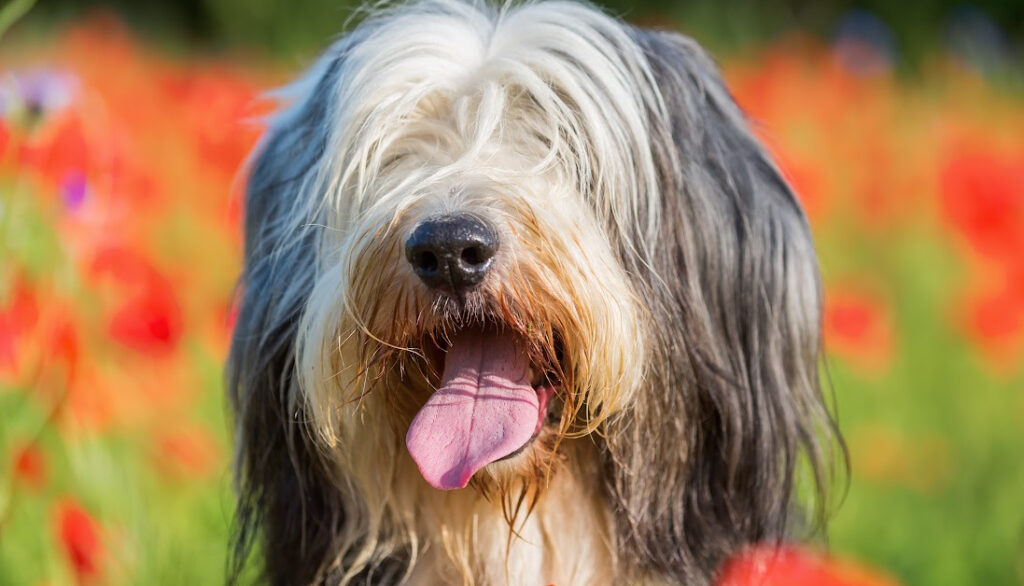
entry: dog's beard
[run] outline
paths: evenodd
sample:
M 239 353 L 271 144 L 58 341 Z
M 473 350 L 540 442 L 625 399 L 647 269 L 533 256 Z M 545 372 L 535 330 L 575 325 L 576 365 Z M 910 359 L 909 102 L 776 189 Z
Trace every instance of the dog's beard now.
M 357 399 L 364 407 L 385 409 L 391 434 L 405 439 L 405 446 L 425 480 L 436 489 L 464 488 L 472 478 L 474 487 L 486 492 L 520 478 L 541 485 L 556 464 L 555 447 L 564 437 L 590 431 L 604 414 L 583 405 L 591 393 L 578 385 L 580 369 L 595 370 L 583 337 L 588 335 L 558 311 L 558 306 L 531 282 L 512 287 L 495 284 L 462 300 L 419 290 L 415 296 L 425 305 L 410 312 L 418 318 L 397 327 L 380 316 L 355 336 L 363 340 L 357 361 L 363 391 Z M 389 316 L 391 312 L 368 306 L 368 315 Z M 387 303 L 387 295 L 372 296 L 378 303 Z M 584 375 L 593 380 L 597 372 Z
M 366 400 L 383 402 L 393 434 L 403 436 L 406 447 L 424 478 L 432 487 L 447 490 L 466 487 L 477 471 L 495 462 L 503 465 L 475 477 L 474 486 L 486 490 L 488 482 L 512 476 L 540 477 L 540 467 L 551 469 L 552 442 L 561 427 L 567 399 L 566 389 L 573 389 L 572 369 L 565 357 L 561 334 L 540 316 L 526 317 L 513 311 L 508 302 L 495 301 L 488 293 L 474 292 L 460 301 L 445 294 L 425 295 L 431 307 L 425 312 L 425 325 L 403 330 L 409 334 L 396 341 L 369 343 L 362 364 L 378 364 L 379 380 Z

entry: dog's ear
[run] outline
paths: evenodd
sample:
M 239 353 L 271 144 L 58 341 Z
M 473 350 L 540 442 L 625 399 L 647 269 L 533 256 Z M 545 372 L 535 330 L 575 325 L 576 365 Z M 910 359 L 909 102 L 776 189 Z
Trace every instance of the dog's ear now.
M 794 194 L 749 129 L 747 121 L 726 90 L 713 64 L 695 43 L 679 35 L 635 29 L 634 36 L 646 54 L 661 95 L 649 113 L 653 149 L 662 193 L 661 225 L 656 234 L 641 235 L 654 258 L 626 260 L 634 274 L 645 275 L 640 286 L 652 310 L 651 370 L 636 406 L 610 425 L 607 436 L 608 493 L 616 509 L 620 542 L 648 569 L 687 584 L 706 584 L 724 558 L 747 543 L 783 538 L 792 527 L 791 503 L 799 460 L 805 457 L 820 498 L 824 496 L 834 425 L 820 394 L 819 375 L 821 293 L 816 260 L 808 225 Z
M 245 216 L 245 256 L 237 319 L 228 364 L 228 391 L 235 418 L 237 504 L 229 582 L 236 582 L 253 547 L 262 540 L 265 576 L 272 584 L 309 584 L 327 552 L 340 509 L 336 510 L 322 463 L 303 428 L 303 405 L 297 396 L 294 349 L 298 322 L 313 285 L 316 237 L 314 230 L 294 231 L 291 219 L 296 198 L 316 166 L 324 146 L 325 87 L 315 88 L 272 122 L 252 162 L 247 184 Z M 308 81 L 319 86 L 330 78 L 325 74 L 322 81 Z
M 297 329 L 315 281 L 321 223 L 310 217 L 321 161 L 327 144 L 336 85 L 344 60 L 346 42 L 343 38 L 305 77 L 282 92 L 291 105 L 273 118 L 251 164 L 246 191 L 244 270 L 240 287 L 240 302 L 227 371 L 229 397 L 235 420 L 237 506 L 231 560 L 228 569 L 228 583 L 242 582 L 247 560 L 261 544 L 263 579 L 273 584 L 313 584 L 331 580 L 331 574 L 341 569 L 332 563 L 345 522 L 346 495 L 307 426 L 306 408 L 297 388 L 295 356 Z

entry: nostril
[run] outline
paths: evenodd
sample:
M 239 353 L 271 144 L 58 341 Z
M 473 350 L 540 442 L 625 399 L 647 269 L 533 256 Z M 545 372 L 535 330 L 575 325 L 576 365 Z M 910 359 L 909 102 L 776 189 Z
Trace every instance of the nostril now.
M 413 262 L 414 268 L 420 271 L 430 273 L 434 272 L 438 269 L 439 263 L 437 256 L 433 253 L 429 251 L 423 251 L 413 256 Z
M 489 259 L 491 255 L 487 255 L 481 246 L 472 246 L 464 249 L 461 253 L 460 258 L 465 264 L 472 267 L 476 267 L 483 264 Z

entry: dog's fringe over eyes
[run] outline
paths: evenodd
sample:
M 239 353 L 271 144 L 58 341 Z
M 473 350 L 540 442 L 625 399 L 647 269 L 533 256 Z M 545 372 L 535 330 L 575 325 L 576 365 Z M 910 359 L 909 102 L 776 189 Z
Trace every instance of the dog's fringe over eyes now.
M 493 6 L 477 2 L 433 0 L 376 9 L 323 55 L 303 78 L 276 94 L 285 107 L 273 117 L 249 168 L 240 310 L 227 371 L 235 422 L 238 505 L 230 582 L 238 582 L 254 550 L 264 579 L 272 584 L 511 583 L 709 583 L 724 558 L 750 543 L 783 539 L 823 522 L 842 444 L 819 388 L 821 298 L 816 260 L 807 223 L 793 193 L 752 133 L 705 53 L 685 36 L 634 28 L 583 4 L 553 1 Z M 537 430 L 524 446 L 486 456 L 461 482 L 431 479 L 421 448 L 456 454 L 443 438 L 413 439 L 427 411 L 451 391 L 456 359 L 471 351 L 494 354 L 526 368 L 537 397 L 519 382 L 504 393 L 525 392 L 538 412 Z M 418 276 L 405 252 L 412 233 L 427 222 L 463 216 L 491 229 L 498 245 L 478 286 L 455 290 Z M 473 422 L 501 435 L 521 422 L 478 417 Z M 809 480 L 809 503 L 794 499 L 801 478 Z M 487 432 L 466 431 L 467 442 L 492 441 Z

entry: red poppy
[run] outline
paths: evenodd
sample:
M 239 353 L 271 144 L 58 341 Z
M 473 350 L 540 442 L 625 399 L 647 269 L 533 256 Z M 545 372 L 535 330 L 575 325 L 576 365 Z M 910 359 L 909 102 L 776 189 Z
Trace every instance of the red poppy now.
M 65 500 L 57 505 L 56 518 L 58 542 L 79 584 L 87 583 L 97 580 L 102 574 L 102 569 L 105 553 L 99 525 L 81 505 L 71 500 Z
M 183 318 L 173 285 L 155 266 L 139 253 L 126 247 L 113 247 L 100 251 L 96 256 L 91 267 L 94 277 L 111 281 L 117 297 L 117 302 L 109 321 L 108 332 L 114 340 L 141 353 L 158 356 L 165 355 L 177 347 L 183 332 Z
M 45 340 L 44 368 L 48 371 L 63 370 L 65 388 L 71 387 L 78 370 L 80 351 L 79 333 L 76 325 L 70 317 L 64 316 L 56 318 L 50 327 Z
M 1005 294 L 996 294 L 996 295 L 978 300 L 972 307 L 971 326 L 979 338 L 995 342 L 999 340 L 1015 338 L 1021 331 L 1024 324 L 1024 310 L 1012 296 Z
M 1019 357 L 1024 341 L 1024 301 L 1018 292 L 1006 288 L 991 293 L 981 294 L 968 298 L 965 303 L 962 312 L 966 332 L 993 366 L 1003 374 L 1012 374 L 1019 366 Z
M 182 322 L 181 311 L 168 283 L 166 288 L 150 286 L 132 298 L 128 299 L 116 309 L 110 319 L 108 331 L 113 339 L 126 346 L 145 354 L 154 355 L 164 355 L 175 348 L 182 334 Z
M 946 147 L 949 153 L 943 162 L 941 177 L 943 210 L 947 220 L 977 255 L 971 264 L 973 291 L 966 294 L 958 313 L 965 331 L 997 369 L 1013 372 L 1019 360 L 1020 349 L 1024 344 L 1024 258 L 1020 255 L 1024 247 L 1024 143 L 999 143 L 964 131 Z
M 793 546 L 759 546 L 740 553 L 725 564 L 716 582 L 717 586 L 896 586 L 897 582 L 890 578 L 869 571 L 849 562 L 835 560 L 805 549 Z
M 826 348 L 867 372 L 877 373 L 887 367 L 893 351 L 893 332 L 887 308 L 880 298 L 855 289 L 827 291 L 825 303 L 824 330 Z
M 18 374 L 19 354 L 19 341 L 36 324 L 39 314 L 38 303 L 33 292 L 23 280 L 16 281 L 6 306 L 0 306 L 0 380 L 6 380 L 14 377 Z
M 41 449 L 35 444 L 28 444 L 16 451 L 14 475 L 16 479 L 24 485 L 36 490 L 40 489 L 45 485 L 47 476 L 46 463 Z
M 10 141 L 10 132 L 6 124 L 3 119 L 0 119 L 0 157 L 1 159 L 6 151 L 7 146 Z
M 95 146 L 90 146 L 82 120 L 77 115 L 62 115 L 52 126 L 46 125 L 36 139 L 22 145 L 20 155 L 20 161 L 23 168 L 33 170 L 42 176 L 50 186 L 58 186 L 70 175 L 75 173 L 87 175 L 92 168 Z
M 1024 157 L 1011 157 L 984 146 L 968 144 L 957 144 L 950 147 L 951 152 L 941 166 L 941 190 L 944 213 L 949 222 L 964 235 L 977 252 L 997 260 L 1014 261 L 1024 249 Z

